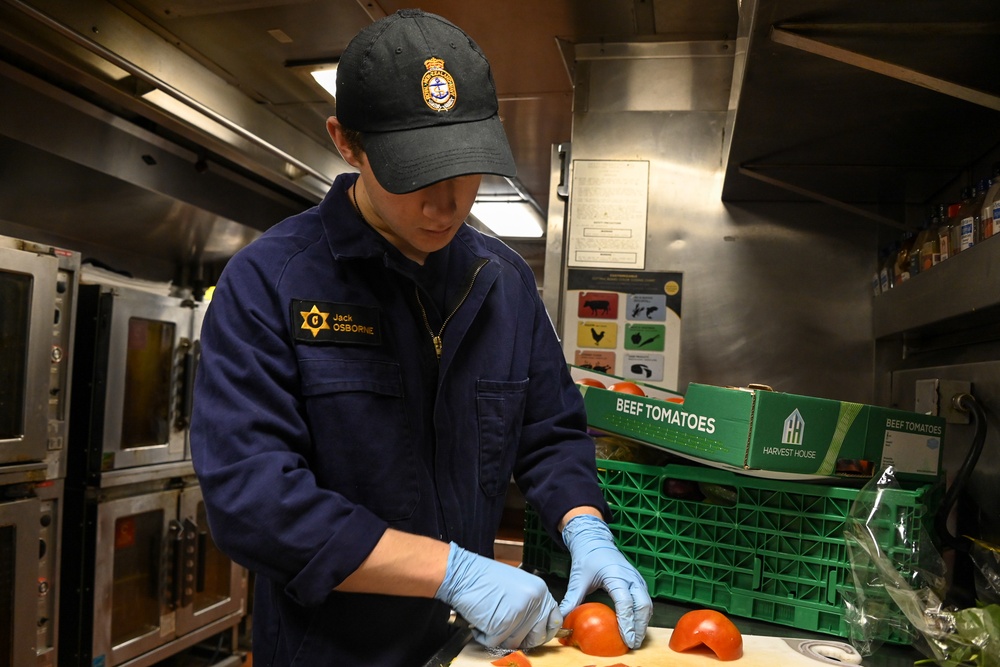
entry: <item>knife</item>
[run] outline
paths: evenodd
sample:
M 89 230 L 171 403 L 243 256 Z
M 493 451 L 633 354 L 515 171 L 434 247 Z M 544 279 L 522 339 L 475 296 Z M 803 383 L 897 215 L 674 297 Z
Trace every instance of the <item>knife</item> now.
M 485 652 L 492 657 L 501 657 L 513 653 L 516 649 L 507 649 L 499 647 L 483 647 Z M 573 629 L 569 628 L 559 628 L 556 632 L 554 637 L 558 639 L 569 637 L 573 634 Z M 525 652 L 529 652 L 531 649 L 521 649 Z

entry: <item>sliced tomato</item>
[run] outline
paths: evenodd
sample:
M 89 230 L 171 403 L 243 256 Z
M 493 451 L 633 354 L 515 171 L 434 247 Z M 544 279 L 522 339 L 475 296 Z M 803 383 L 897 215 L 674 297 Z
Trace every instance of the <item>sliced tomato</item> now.
M 743 654 L 742 634 L 730 619 L 718 611 L 703 609 L 688 612 L 679 619 L 670 637 L 669 646 L 674 651 L 681 652 L 704 646 L 711 650 L 721 660 L 726 661 L 739 659 Z
M 563 626 L 572 630 L 572 634 L 567 637 L 561 637 L 558 641 L 564 645 L 575 646 L 587 655 L 609 657 L 624 655 L 629 649 L 621 637 L 615 611 L 607 605 L 599 602 L 588 602 L 580 605 L 568 613 L 564 619 Z
M 531 667 L 531 663 L 525 654 L 520 651 L 515 651 L 507 655 L 499 658 L 491 662 L 491 664 L 500 667 Z

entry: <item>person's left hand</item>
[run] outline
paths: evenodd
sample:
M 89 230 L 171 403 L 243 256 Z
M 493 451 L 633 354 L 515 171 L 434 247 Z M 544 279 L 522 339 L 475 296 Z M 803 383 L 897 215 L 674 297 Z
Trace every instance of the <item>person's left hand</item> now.
M 579 515 L 570 520 L 564 528 L 562 536 L 571 556 L 571 569 L 566 593 L 560 605 L 560 611 L 564 617 L 574 608 L 580 604 L 588 594 L 599 588 L 605 589 L 613 599 L 621 635 L 626 644 L 633 649 L 638 648 L 643 641 L 652 612 L 652 603 L 646 582 L 634 567 L 629 563 L 615 545 L 613 535 L 603 520 L 591 515 Z

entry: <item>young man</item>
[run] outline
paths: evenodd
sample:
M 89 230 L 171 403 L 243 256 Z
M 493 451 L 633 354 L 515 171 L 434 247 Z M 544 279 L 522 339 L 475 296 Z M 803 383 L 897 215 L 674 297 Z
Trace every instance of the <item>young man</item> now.
M 489 646 L 532 647 L 550 640 L 567 612 L 600 587 L 614 598 L 622 635 L 633 648 L 641 644 L 652 608 L 644 581 L 615 546 L 604 519 L 609 511 L 596 480 L 594 445 L 588 437 L 581 395 L 567 372 L 561 350 L 526 263 L 506 246 L 464 225 L 484 173 L 514 175 L 513 161 L 497 112 L 497 100 L 487 59 L 467 35 L 440 17 L 406 9 L 368 26 L 352 41 L 339 62 L 337 116 L 328 120 L 329 134 L 343 156 L 359 173 L 339 176 L 320 205 L 278 224 L 232 259 L 218 283 L 204 324 L 192 430 L 192 449 L 215 540 L 223 551 L 256 573 L 253 648 L 256 665 L 280 667 L 421 665 L 448 639 L 451 609 L 470 622 L 477 640 Z M 573 560 L 567 595 L 558 606 L 540 578 L 492 559 L 493 541 L 512 477 Z

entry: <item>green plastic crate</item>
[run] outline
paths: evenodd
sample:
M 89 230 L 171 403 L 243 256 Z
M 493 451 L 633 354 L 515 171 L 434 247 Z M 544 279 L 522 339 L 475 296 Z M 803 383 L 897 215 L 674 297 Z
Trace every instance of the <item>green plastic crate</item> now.
M 724 610 L 734 615 L 842 637 L 849 636 L 843 593 L 854 589 L 843 526 L 859 489 L 828 485 L 757 478 L 712 468 L 679 465 L 653 466 L 625 462 L 598 460 L 599 481 L 615 517 L 610 525 L 620 549 L 645 578 L 653 597 L 688 602 Z M 526 508 L 523 566 L 567 578 L 570 567 L 568 553 L 553 542 L 540 524 L 536 511 Z M 882 500 L 898 510 L 906 536 L 927 526 L 931 517 L 930 499 L 940 496 L 932 484 L 912 491 L 900 490 L 887 493 Z M 901 541 L 897 524 L 872 525 L 879 544 L 905 575 L 918 565 L 919 552 Z M 667 496 L 663 487 L 670 479 L 696 484 L 711 500 L 683 500 Z M 910 643 L 909 625 L 901 613 L 879 639 L 894 643 Z

